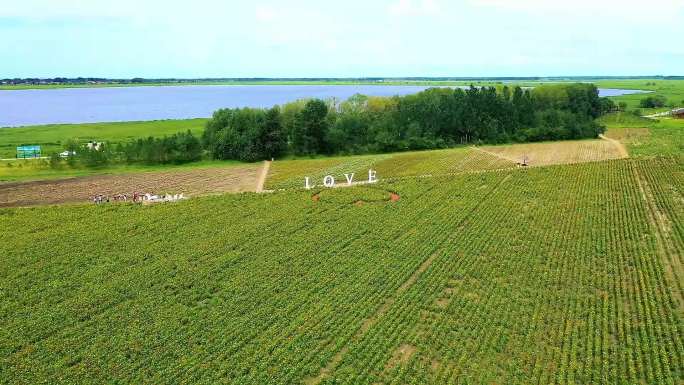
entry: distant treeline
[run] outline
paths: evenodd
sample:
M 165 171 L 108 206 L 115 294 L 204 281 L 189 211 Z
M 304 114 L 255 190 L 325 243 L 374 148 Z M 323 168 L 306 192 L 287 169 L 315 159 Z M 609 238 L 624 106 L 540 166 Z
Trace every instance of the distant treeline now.
M 144 78 L 140 77 L 121 79 L 94 77 L 85 77 L 69 78 L 65 77 L 43 78 L 10 78 L 0 79 L 0 84 L 13 85 L 69 85 L 102 84 L 183 84 L 219 82 L 338 82 L 406 82 L 478 82 L 553 81 L 585 81 L 608 80 L 632 80 L 649 79 L 672 80 L 684 80 L 684 76 L 669 76 L 655 75 L 653 76 L 584 76 L 528 77 L 377 77 L 343 78 L 336 77 L 324 78 L 273 78 L 263 77 L 241 78 L 194 78 L 190 79 L 178 78 Z
M 594 121 L 598 116 L 617 108 L 611 100 L 599 97 L 597 89 L 593 84 L 544 85 L 531 90 L 524 90 L 519 87 L 481 88 L 472 87 L 468 89 L 434 88 L 412 95 L 388 98 L 356 95 L 341 103 L 318 100 L 299 101 L 268 109 L 222 109 L 215 112 L 202 137 L 204 148 L 216 159 L 234 159 L 246 161 L 274 158 L 287 153 L 298 155 L 337 154 L 356 154 L 444 148 L 461 144 L 522 142 L 552 140 L 596 138 L 604 129 Z
M 458 88 L 432 88 L 413 95 L 390 97 L 371 97 L 355 95 L 345 101 L 301 100 L 268 109 L 250 108 L 217 110 L 209 121 L 201 138 L 195 137 L 190 131 L 160 138 L 151 137 L 112 145 L 105 144 L 97 150 L 88 148 L 72 140 L 66 146 L 66 163 L 93 167 L 114 163 L 139 164 L 161 164 L 193 162 L 205 157 L 250 161 L 277 158 L 287 154 L 306 156 L 325 154 L 361 154 L 444 148 L 458 145 L 594 138 L 604 130 L 595 119 L 604 113 L 618 109 L 611 100 L 599 97 L 595 85 L 593 84 L 544 85 L 531 90 L 518 87 Z M 53 154 L 50 163 L 57 168 L 63 163 L 64 154 Z

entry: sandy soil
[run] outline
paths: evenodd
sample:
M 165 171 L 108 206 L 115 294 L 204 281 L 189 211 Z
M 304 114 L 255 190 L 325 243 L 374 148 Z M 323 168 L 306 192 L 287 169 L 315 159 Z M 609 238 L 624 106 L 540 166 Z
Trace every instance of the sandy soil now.
M 642 142 L 648 139 L 651 134 L 649 128 L 609 128 L 605 134 L 606 137 L 617 140 L 623 143 L 632 144 L 637 144 Z
M 109 196 L 117 194 L 126 194 L 130 197 L 134 192 L 158 194 L 176 194 L 183 193 L 189 197 L 217 193 L 254 191 L 259 173 L 261 169 L 260 165 L 250 165 L 219 168 L 213 168 L 178 171 L 135 173 L 130 174 L 95 176 L 55 180 L 28 182 L 6 183 L 0 184 L 0 207 L 17 207 L 54 204 L 88 202 L 97 194 L 103 194 Z
M 543 166 L 547 165 L 581 163 L 595 161 L 624 158 L 625 154 L 621 150 L 615 143 L 607 140 L 583 140 L 579 141 L 565 141 L 542 143 L 533 143 L 502 146 L 496 146 L 480 147 L 481 150 L 505 159 L 514 160 L 521 163 L 525 158 L 529 166 Z

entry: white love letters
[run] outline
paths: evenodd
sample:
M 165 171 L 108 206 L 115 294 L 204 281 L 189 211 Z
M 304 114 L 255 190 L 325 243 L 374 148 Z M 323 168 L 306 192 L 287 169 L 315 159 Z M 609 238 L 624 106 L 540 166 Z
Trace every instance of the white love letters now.
M 323 186 L 330 188 L 334 188 L 336 184 L 335 176 L 328 175 L 323 178 Z M 378 182 L 377 172 L 373 170 L 368 170 L 368 179 L 367 183 L 374 183 Z M 346 180 L 348 187 L 354 184 L 355 173 L 345 173 L 344 176 Z M 311 178 L 307 176 L 304 181 L 305 181 L 305 189 L 311 189 L 317 186 L 312 183 Z

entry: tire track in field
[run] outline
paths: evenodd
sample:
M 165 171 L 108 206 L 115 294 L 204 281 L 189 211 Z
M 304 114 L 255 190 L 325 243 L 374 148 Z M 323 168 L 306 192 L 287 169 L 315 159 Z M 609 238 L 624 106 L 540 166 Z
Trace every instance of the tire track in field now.
M 518 164 L 520 160 L 518 160 L 511 158 L 489 151 L 488 151 L 476 146 L 471 146 L 471 148 L 482 153 L 493 156 L 500 159 L 507 161 L 513 162 L 514 164 Z
M 410 289 L 425 271 L 429 268 L 440 253 L 445 242 L 449 241 L 449 237 L 446 237 L 440 241 L 428 258 L 423 261 L 415 271 L 411 274 L 407 280 L 403 282 L 391 296 L 386 298 L 378 309 L 372 314 L 364 320 L 358 330 L 344 346 L 341 350 L 338 351 L 326 365 L 322 367 L 318 375 L 314 377 L 305 378 L 302 382 L 306 385 L 318 385 L 335 370 L 345 356 L 349 351 L 352 343 L 360 340 L 380 319 L 390 308 L 395 302 L 400 295 Z M 486 197 L 490 196 L 495 191 L 504 183 L 511 178 L 511 174 L 508 174 L 499 181 L 487 194 L 484 199 L 475 204 L 461 220 L 454 224 L 455 229 L 466 223 L 477 210 L 487 201 Z
M 682 283 L 684 276 L 684 268 L 676 257 L 677 250 L 671 239 L 672 226 L 672 222 L 668 215 L 659 208 L 656 202 L 653 191 L 645 176 L 642 175 L 634 163 L 631 167 L 640 193 L 646 205 L 646 216 L 655 236 L 656 249 L 663 264 L 664 275 L 673 289 L 671 293 L 676 304 L 680 314 L 684 314 L 684 290 Z

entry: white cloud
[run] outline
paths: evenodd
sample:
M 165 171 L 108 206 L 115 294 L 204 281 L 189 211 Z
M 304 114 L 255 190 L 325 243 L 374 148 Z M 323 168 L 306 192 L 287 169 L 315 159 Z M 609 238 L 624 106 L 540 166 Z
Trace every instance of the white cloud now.
M 515 11 L 538 14 L 547 14 L 573 16 L 597 16 L 618 18 L 628 16 L 636 18 L 643 17 L 651 19 L 658 18 L 668 19 L 684 9 L 684 0 L 649 0 L 647 4 L 641 1 L 631 0 L 515 0 L 468 0 L 469 4 L 481 7 L 487 7 L 505 11 Z
M 439 7 L 435 0 L 398 0 L 390 5 L 389 10 L 390 14 L 398 16 L 413 16 L 434 15 L 438 13 Z
M 276 19 L 277 15 L 277 11 L 273 7 L 265 5 L 260 5 L 256 7 L 256 19 L 261 22 L 270 22 Z

